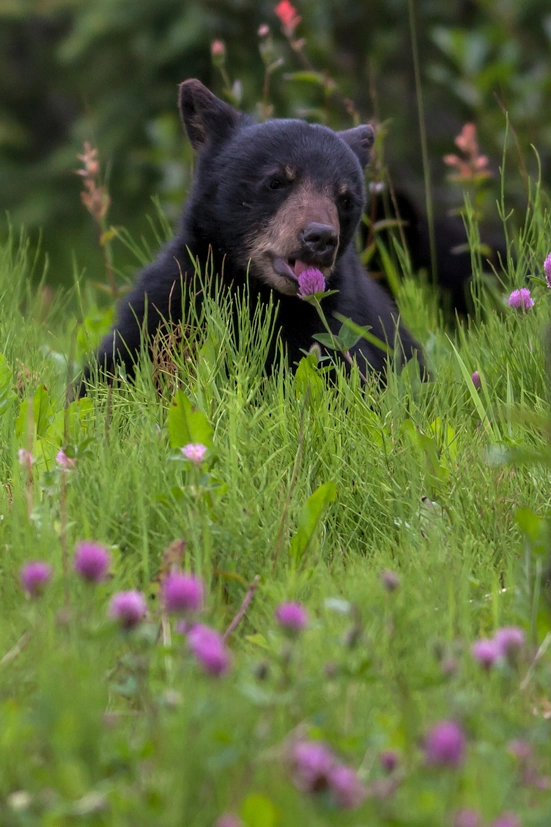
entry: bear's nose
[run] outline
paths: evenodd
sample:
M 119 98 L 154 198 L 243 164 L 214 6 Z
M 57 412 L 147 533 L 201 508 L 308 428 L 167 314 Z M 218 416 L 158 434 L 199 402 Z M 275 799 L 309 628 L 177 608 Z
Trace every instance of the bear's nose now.
M 301 234 L 301 239 L 307 250 L 313 255 L 319 257 L 326 257 L 333 254 L 338 244 L 338 236 L 333 225 L 318 223 L 309 223 Z

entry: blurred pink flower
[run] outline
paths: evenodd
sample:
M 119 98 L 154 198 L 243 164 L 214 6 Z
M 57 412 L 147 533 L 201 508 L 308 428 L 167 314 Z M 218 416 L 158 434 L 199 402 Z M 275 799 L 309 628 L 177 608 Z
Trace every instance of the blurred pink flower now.
M 219 676 L 227 672 L 230 667 L 230 654 L 221 635 L 215 630 L 205 625 L 197 624 L 191 628 L 188 634 L 188 645 L 197 660 L 205 672 L 210 675 Z
M 126 630 L 130 630 L 139 625 L 144 618 L 147 612 L 147 604 L 144 596 L 141 592 L 134 590 L 117 592 L 111 599 L 109 610 L 109 616 L 115 620 Z
M 162 586 L 162 594 L 164 606 L 169 613 L 182 613 L 198 611 L 201 607 L 203 602 L 203 585 L 201 579 L 191 574 L 187 574 L 180 572 L 173 572 L 168 574 Z
M 344 809 L 354 809 L 360 806 L 363 802 L 366 796 L 366 790 L 362 781 L 355 770 L 345 765 L 337 765 L 329 771 L 328 783 L 334 800 L 337 807 Z
M 426 760 L 427 764 L 438 766 L 457 767 L 462 764 L 465 755 L 466 739 L 462 728 L 454 721 L 442 720 L 431 729 L 427 735 L 424 746 Z
M 275 609 L 275 617 L 281 628 L 292 635 L 296 635 L 302 631 L 308 624 L 308 613 L 304 606 L 299 602 L 283 602 Z
M 56 456 L 56 463 L 65 470 L 69 470 L 75 467 L 76 463 L 76 459 L 74 458 L 68 457 L 63 449 L 60 449 Z
M 98 583 L 105 579 L 109 568 L 111 558 L 107 549 L 101 544 L 90 541 L 82 541 L 76 544 L 76 549 L 73 563 L 75 571 L 85 580 L 94 583 Z
M 20 571 L 20 577 L 22 588 L 30 597 L 35 598 L 41 595 L 52 576 L 52 569 L 50 565 L 41 561 L 30 561 L 23 566 Z
M 300 22 L 302 18 L 298 15 L 295 7 L 287 0 L 282 0 L 274 7 L 274 12 L 279 19 L 287 36 L 292 36 L 296 27 Z
M 551 252 L 546 258 L 544 262 L 544 270 L 546 282 L 548 287 L 551 288 Z
M 194 463 L 199 464 L 203 461 L 207 451 L 207 447 L 200 443 L 190 443 L 181 448 L 183 456 Z
M 495 663 L 501 655 L 501 652 L 494 639 L 479 639 L 472 644 L 471 651 L 473 657 L 484 669 L 489 670 Z
M 19 463 L 27 469 L 27 471 L 30 471 L 32 466 L 35 462 L 35 458 L 33 456 L 31 452 L 22 448 L 18 450 L 18 457 Z

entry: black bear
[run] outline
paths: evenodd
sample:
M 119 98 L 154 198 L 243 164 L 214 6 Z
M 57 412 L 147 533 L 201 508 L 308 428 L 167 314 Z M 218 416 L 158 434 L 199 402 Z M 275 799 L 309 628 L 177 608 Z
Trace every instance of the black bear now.
M 297 120 L 273 120 L 259 124 L 216 97 L 200 81 L 193 79 L 180 84 L 179 106 L 184 128 L 199 156 L 194 183 L 175 238 L 161 251 L 156 261 L 143 270 L 135 287 L 119 306 L 116 324 L 101 344 L 98 359 L 101 371 L 111 376 L 121 362 L 131 376 L 145 331 L 151 337 L 167 324 L 176 324 L 182 320 L 182 283 L 194 275 L 196 261 L 204 265 L 208 260 L 231 290 L 249 281 L 251 297 L 268 301 L 274 291 L 277 297 L 277 326 L 291 366 L 314 344 L 313 335 L 324 330 L 314 307 L 298 297 L 298 276 L 307 266 L 321 270 L 329 288 L 339 292 L 324 298 L 323 307 L 331 328 L 337 332 L 341 325 L 332 315 L 337 312 L 363 326 L 369 326 L 372 334 L 392 347 L 401 362 L 415 355 L 422 362 L 420 348 L 398 318 L 398 312 L 388 295 L 366 274 L 354 249 L 354 237 L 365 204 L 364 171 L 374 136 L 372 126 L 364 125 L 337 133 L 326 127 Z M 362 370 L 383 371 L 387 355 L 383 349 L 362 339 L 350 351 Z

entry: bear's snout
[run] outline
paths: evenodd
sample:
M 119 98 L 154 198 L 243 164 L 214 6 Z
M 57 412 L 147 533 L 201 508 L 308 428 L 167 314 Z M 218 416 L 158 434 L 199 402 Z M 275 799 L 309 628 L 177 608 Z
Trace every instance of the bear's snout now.
M 327 224 L 310 222 L 300 234 L 300 239 L 308 258 L 319 265 L 326 266 L 332 265 L 335 253 L 338 243 L 338 234 L 334 226 Z

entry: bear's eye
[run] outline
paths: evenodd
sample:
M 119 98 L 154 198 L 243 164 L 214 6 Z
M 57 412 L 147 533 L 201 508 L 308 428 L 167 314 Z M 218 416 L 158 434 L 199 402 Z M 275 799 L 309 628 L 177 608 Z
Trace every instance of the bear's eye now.
M 269 189 L 273 190 L 277 190 L 281 189 L 285 187 L 287 183 L 286 179 L 280 176 L 274 176 L 267 181 Z
M 354 201 L 350 194 L 346 193 L 339 195 L 338 200 L 339 207 L 344 211 L 348 211 L 352 209 L 354 205 Z

